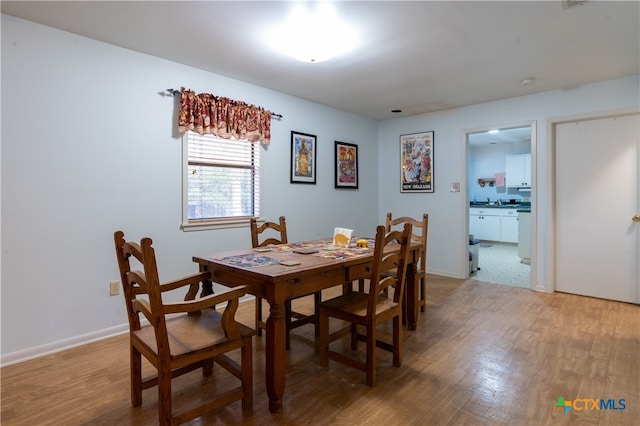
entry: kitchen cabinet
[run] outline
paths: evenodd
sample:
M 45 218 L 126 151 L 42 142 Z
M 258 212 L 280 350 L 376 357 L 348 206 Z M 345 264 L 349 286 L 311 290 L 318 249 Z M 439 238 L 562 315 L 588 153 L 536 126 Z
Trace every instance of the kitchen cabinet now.
M 527 153 L 523 154 L 508 155 L 506 158 L 506 181 L 507 187 L 531 187 L 531 154 Z
M 470 234 L 474 235 L 475 239 L 494 241 L 500 241 L 501 222 L 500 209 L 470 208 L 469 223 Z
M 518 213 L 516 209 L 502 208 L 485 208 L 471 207 L 469 211 L 469 233 L 473 235 L 475 239 L 500 242 L 517 243 L 519 230 L 518 223 Z
M 530 218 L 531 214 L 526 212 L 519 212 L 519 229 L 518 252 L 518 256 L 522 259 L 530 259 L 531 255 L 531 220 Z
M 500 241 L 504 242 L 513 243 L 518 243 L 518 234 L 519 230 L 518 225 L 518 213 L 516 209 L 502 209 L 501 212 L 501 237 Z

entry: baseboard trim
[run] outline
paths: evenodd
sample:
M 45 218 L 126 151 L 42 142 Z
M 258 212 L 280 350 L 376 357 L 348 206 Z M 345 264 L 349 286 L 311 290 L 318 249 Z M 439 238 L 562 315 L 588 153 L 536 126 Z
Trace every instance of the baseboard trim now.
M 113 327 L 82 335 L 76 336 L 47 344 L 26 349 L 2 355 L 0 359 L 0 367 L 8 366 L 69 349 L 129 332 L 129 328 L 128 324 L 123 324 L 118 326 Z
M 427 268 L 427 274 L 430 274 L 452 278 L 466 279 L 466 277 L 460 276 L 460 274 L 455 273 L 448 271 L 444 271 L 432 269 Z
M 69 338 L 39 346 L 0 355 L 0 368 L 62 351 L 129 332 L 129 327 L 128 322 L 120 325 L 90 333 Z M 245 295 L 240 300 L 241 303 L 247 301 L 254 301 L 253 295 Z M 147 320 L 143 318 L 140 323 L 143 325 L 149 324 Z

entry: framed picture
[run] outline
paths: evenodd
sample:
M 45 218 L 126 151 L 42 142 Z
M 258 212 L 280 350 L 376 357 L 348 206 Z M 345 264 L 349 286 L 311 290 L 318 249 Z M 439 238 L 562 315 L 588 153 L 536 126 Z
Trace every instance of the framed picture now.
M 434 131 L 402 135 L 400 137 L 401 181 L 401 192 L 423 192 L 434 193 L 434 188 L 433 174 L 434 166 Z
M 299 183 L 316 184 L 316 151 L 317 137 L 314 135 L 291 131 L 291 163 L 290 178 L 291 183 Z
M 335 141 L 335 188 L 347 188 L 358 189 L 358 158 L 357 145 L 343 142 Z

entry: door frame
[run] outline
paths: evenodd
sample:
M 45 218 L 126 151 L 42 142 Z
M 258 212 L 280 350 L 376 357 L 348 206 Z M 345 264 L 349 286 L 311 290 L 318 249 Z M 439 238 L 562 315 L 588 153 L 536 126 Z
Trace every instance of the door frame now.
M 463 167 L 462 175 L 464 184 L 461 187 L 462 194 L 461 199 L 464 213 L 462 216 L 464 222 L 461 228 L 465 230 L 463 235 L 462 248 L 460 257 L 461 261 L 461 276 L 467 279 L 470 277 L 468 260 L 469 254 L 468 236 L 469 234 L 469 179 L 468 175 L 469 165 L 469 134 L 484 132 L 494 129 L 503 129 L 521 127 L 530 127 L 531 131 L 531 243 L 531 259 L 530 288 L 537 291 L 547 291 L 544 287 L 538 286 L 537 269 L 537 248 L 538 244 L 537 239 L 537 165 L 537 120 L 530 120 L 528 121 L 522 121 L 483 126 L 474 128 L 463 129 L 462 134 L 463 149 L 461 150 L 463 157 L 462 161 Z
M 640 107 L 626 108 L 559 117 L 549 118 L 547 122 L 547 137 L 549 141 L 550 173 L 550 184 L 548 193 L 544 200 L 550 208 L 551 213 L 550 217 L 551 239 L 552 243 L 545 254 L 545 258 L 549 267 L 549 285 L 546 291 L 555 293 L 557 285 L 557 266 L 556 262 L 557 250 L 557 207 L 555 202 L 556 198 L 556 148 L 557 140 L 556 133 L 558 125 L 580 121 L 597 120 L 629 115 L 640 114 Z

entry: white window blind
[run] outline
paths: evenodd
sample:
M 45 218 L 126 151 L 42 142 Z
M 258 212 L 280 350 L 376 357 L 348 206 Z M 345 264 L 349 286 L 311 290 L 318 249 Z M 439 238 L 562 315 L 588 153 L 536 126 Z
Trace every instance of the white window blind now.
M 186 198 L 188 223 L 224 220 L 260 216 L 260 143 L 221 138 L 211 135 L 202 135 L 188 131 L 184 134 L 187 139 Z

